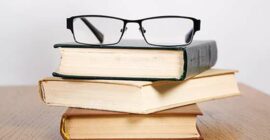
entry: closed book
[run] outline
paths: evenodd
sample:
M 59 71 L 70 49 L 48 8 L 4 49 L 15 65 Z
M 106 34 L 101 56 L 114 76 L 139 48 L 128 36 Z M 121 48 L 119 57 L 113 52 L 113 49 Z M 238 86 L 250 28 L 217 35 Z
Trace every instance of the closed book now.
M 92 110 L 73 108 L 68 108 L 66 112 L 63 115 L 61 121 L 60 130 L 61 134 L 64 139 L 68 140 L 99 139 L 105 140 L 112 139 L 118 139 L 122 140 L 133 139 L 146 140 L 150 139 L 152 140 L 157 139 L 184 140 L 202 139 L 202 138 L 196 126 L 196 119 L 197 115 L 203 115 L 199 109 L 196 104 L 192 104 L 194 105 L 190 105 L 171 109 L 146 115 L 134 114 L 115 112 L 96 110 Z
M 64 79 L 55 77 L 51 77 L 40 80 L 39 84 L 40 94 L 44 102 L 49 105 L 73 107 L 116 111 L 143 114 L 147 114 L 171 108 L 190 104 L 205 101 L 239 95 L 239 91 L 235 75 L 236 71 L 230 70 L 214 69 L 210 69 L 188 80 L 182 81 L 138 81 L 116 80 L 92 80 L 70 79 Z
M 200 41 L 194 41 L 188 46 L 162 47 L 154 46 L 146 44 L 144 40 L 125 40 L 120 43 L 115 45 L 85 45 L 73 43 L 69 43 L 55 44 L 54 47 L 60 50 L 61 58 L 59 68 L 53 74 L 53 76 L 66 78 L 95 79 L 133 80 L 148 80 L 152 81 L 157 80 L 184 80 L 194 76 L 212 67 L 216 63 L 217 57 L 217 47 L 216 42 L 212 40 Z

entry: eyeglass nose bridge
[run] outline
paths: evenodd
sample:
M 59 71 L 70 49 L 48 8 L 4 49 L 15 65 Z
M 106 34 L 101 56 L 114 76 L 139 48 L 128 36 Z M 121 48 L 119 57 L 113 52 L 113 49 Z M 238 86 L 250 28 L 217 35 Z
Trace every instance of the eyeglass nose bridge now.
M 125 24 L 124 28 L 126 29 L 121 29 L 121 32 L 125 32 L 128 28 L 126 27 L 128 23 L 137 23 L 139 26 L 139 31 L 141 31 L 143 33 L 147 32 L 146 31 L 142 26 L 141 22 L 143 21 L 141 20 L 124 20 Z

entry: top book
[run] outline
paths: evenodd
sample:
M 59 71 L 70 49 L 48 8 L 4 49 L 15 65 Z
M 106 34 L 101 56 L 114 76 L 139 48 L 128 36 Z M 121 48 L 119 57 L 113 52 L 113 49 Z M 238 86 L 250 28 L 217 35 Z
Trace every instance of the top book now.
M 54 76 L 66 78 L 95 79 L 104 79 L 127 80 L 148 80 L 152 81 L 157 80 L 184 80 L 194 76 L 212 67 L 216 63 L 217 57 L 217 47 L 216 42 L 212 40 L 200 41 L 194 41 L 189 45 L 185 46 L 165 47 L 154 46 L 147 44 L 142 40 L 125 40 L 120 43 L 115 45 L 106 45 L 102 46 L 98 45 L 87 45 L 72 43 L 67 43 L 55 44 L 54 47 L 59 49 L 61 54 L 61 60 L 60 65 L 57 71 L 53 73 Z

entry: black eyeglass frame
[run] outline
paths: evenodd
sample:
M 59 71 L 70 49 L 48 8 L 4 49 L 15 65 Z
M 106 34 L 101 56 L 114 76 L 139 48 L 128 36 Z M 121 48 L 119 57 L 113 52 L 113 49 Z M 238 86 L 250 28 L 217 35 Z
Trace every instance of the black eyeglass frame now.
M 89 45 L 99 45 L 97 44 L 91 44 L 79 42 L 76 39 L 74 34 L 73 23 L 74 19 L 79 18 L 95 17 L 110 18 L 119 20 L 123 21 L 123 30 L 119 39 L 116 43 L 106 44 L 99 44 L 102 45 L 113 45 L 118 44 L 121 40 L 124 34 L 126 27 L 127 23 L 138 23 L 140 31 L 146 43 L 151 45 L 158 46 L 168 47 L 169 46 L 185 46 L 190 44 L 193 40 L 193 38 L 196 32 L 200 30 L 201 21 L 198 19 L 192 17 L 180 16 L 170 15 L 164 16 L 160 16 L 145 18 L 136 20 L 132 20 L 124 19 L 116 17 L 103 15 L 79 15 L 77 16 L 73 16 L 69 18 L 66 19 L 67 25 L 66 27 L 72 32 L 75 42 L 82 44 Z M 179 18 L 188 19 L 193 21 L 193 27 L 191 39 L 187 44 L 175 45 L 161 45 L 149 43 L 146 38 L 144 34 L 144 30 L 142 26 L 142 22 L 146 20 L 156 19 L 160 19 L 158 18 Z

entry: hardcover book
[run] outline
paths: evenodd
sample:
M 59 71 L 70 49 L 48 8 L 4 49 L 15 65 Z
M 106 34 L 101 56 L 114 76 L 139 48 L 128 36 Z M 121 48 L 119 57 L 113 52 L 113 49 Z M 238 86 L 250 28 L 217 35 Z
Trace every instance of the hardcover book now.
M 54 77 L 45 78 L 39 82 L 40 93 L 43 100 L 46 104 L 51 105 L 73 107 L 116 111 L 143 114 L 151 113 L 162 110 L 194 103 L 216 99 L 238 95 L 240 94 L 235 76 L 235 71 L 231 70 L 210 69 L 188 80 L 182 81 L 158 81 L 154 82 L 146 81 L 110 80 L 91 80 L 69 79 L 65 79 Z
M 95 79 L 132 80 L 148 80 L 152 81 L 157 80 L 184 80 L 194 76 L 212 67 L 216 63 L 217 57 L 217 47 L 215 41 L 193 41 L 193 43 L 187 46 L 163 47 L 154 46 L 146 44 L 143 40 L 125 40 L 118 44 L 114 45 L 101 46 L 97 45 L 85 45 L 73 43 L 69 43 L 55 44 L 54 47 L 59 49 L 61 54 L 60 66 L 57 71 L 53 73 L 53 76 L 66 78 Z
M 104 140 L 109 139 L 140 139 L 138 140 L 147 139 L 152 139 L 150 140 L 158 139 L 162 139 L 179 140 L 186 139 L 190 140 L 197 139 L 202 139 L 198 130 L 196 126 L 196 115 L 203 115 L 195 103 L 194 105 L 185 106 L 146 115 L 132 114 L 116 112 L 93 110 L 80 109 L 74 108 L 70 108 L 63 114 L 61 123 L 60 128 L 62 137 L 67 140 L 100 139 Z

